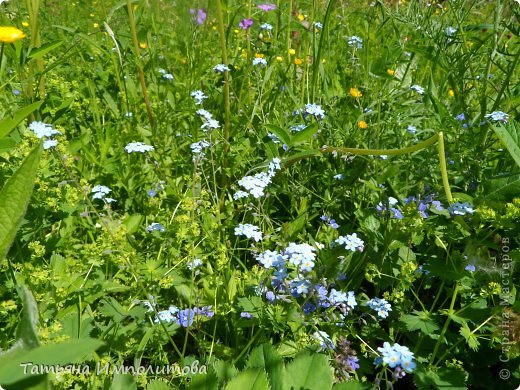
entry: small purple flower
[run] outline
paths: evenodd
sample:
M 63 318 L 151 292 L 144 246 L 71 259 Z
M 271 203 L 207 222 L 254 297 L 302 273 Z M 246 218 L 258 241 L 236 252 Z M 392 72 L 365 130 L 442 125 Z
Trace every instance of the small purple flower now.
M 239 27 L 243 29 L 243 30 L 247 30 L 251 27 L 253 23 L 253 19 L 249 18 L 250 19 L 244 19 L 239 23 Z
M 348 356 L 346 360 L 346 364 L 353 370 L 356 370 L 360 368 L 360 366 L 358 363 L 359 359 L 355 356 Z
M 203 9 L 199 9 L 197 12 L 197 16 L 196 21 L 198 25 L 202 25 L 205 21 L 207 16 L 206 11 Z
M 20 94 L 21 92 L 17 89 L 15 89 L 12 91 L 15 96 L 21 95 Z
M 328 224 L 328 226 L 332 227 L 334 229 L 338 229 L 339 227 L 339 226 L 334 219 L 331 219 Z
M 395 208 L 390 208 L 390 210 L 392 213 L 394 218 L 395 218 L 400 220 L 404 218 L 404 217 L 401 211 Z
M 254 318 L 252 317 L 254 316 L 250 313 L 243 311 L 245 312 L 241 312 L 240 316 L 243 318 L 250 319 Z
M 147 191 L 147 195 L 152 198 L 156 196 L 157 195 L 157 191 L 155 189 L 151 189 Z
M 465 121 L 466 120 L 465 115 L 466 114 L 462 113 L 458 115 L 454 118 L 457 120 L 461 122 Z
M 440 201 L 432 201 L 431 203 L 433 207 L 434 205 L 437 211 L 441 211 L 444 210 L 444 209 Z
M 465 268 L 465 270 L 472 272 L 475 272 L 476 270 L 475 264 L 476 260 L 477 259 L 471 258 L 473 259 L 470 259 L 468 264 Z
M 266 12 L 273 10 L 275 10 L 277 8 L 275 4 L 267 3 L 259 5 L 258 4 L 258 8 Z
M 303 304 L 302 309 L 305 314 L 308 315 L 316 310 L 316 306 L 310 302 L 309 303 L 308 301 Z
M 176 321 L 178 325 L 180 325 L 184 327 L 188 327 L 192 325 L 194 321 L 195 313 L 196 312 L 192 309 L 188 308 L 189 309 L 185 309 L 178 312 L 178 317 Z
M 276 295 L 271 291 L 267 291 L 265 295 L 266 299 L 270 302 L 273 303 L 276 299 Z
M 425 203 L 421 202 L 419 202 L 419 204 L 417 208 L 419 212 L 419 213 L 424 219 L 428 218 L 428 214 L 424 211 L 427 209 L 427 205 Z

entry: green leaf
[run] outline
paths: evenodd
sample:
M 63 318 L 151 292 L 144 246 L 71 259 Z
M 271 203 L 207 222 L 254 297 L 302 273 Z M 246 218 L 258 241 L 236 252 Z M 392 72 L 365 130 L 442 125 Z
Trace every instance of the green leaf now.
M 38 48 L 31 51 L 28 57 L 28 60 L 33 60 L 41 57 L 48 53 L 64 44 L 65 41 L 53 41 L 55 42 L 50 42 Z
M 328 363 L 327 357 L 323 355 L 315 353 L 304 352 L 298 355 L 291 363 L 287 365 L 284 378 L 284 389 L 291 389 L 291 387 L 295 389 L 318 390 L 327 390 L 332 388 L 333 382 L 333 373 L 331 368 Z
M 127 373 L 128 374 L 118 374 L 114 375 L 114 376 L 110 390 L 137 390 L 137 385 L 132 375 Z
M 465 382 L 465 372 L 461 369 L 453 367 L 444 367 L 434 371 L 429 370 L 419 365 L 414 372 L 414 380 L 418 388 L 431 388 L 432 385 L 435 389 L 452 390 L 463 390 L 467 389 Z
M 369 390 L 373 388 L 374 387 L 370 384 L 365 382 L 365 383 L 360 382 L 356 381 L 347 381 L 349 382 L 344 382 L 338 383 L 333 386 L 333 390 Z
M 0 261 L 5 257 L 10 246 L 15 237 L 18 228 L 26 211 L 32 192 L 37 169 L 42 148 L 38 145 L 27 157 L 15 173 L 8 179 L 0 193 Z
M 24 348 L 33 349 L 39 346 L 39 341 L 37 333 L 37 326 L 39 318 L 38 307 L 34 297 L 30 290 L 25 285 L 17 283 L 17 290 L 23 304 L 22 317 L 16 331 L 16 339 L 23 341 Z
M 290 142 L 290 146 L 295 145 L 310 140 L 314 134 L 318 131 L 318 125 L 317 123 L 313 123 L 291 137 Z
M 238 371 L 235 367 L 231 362 L 223 361 L 224 360 L 219 360 L 214 363 L 214 369 L 219 381 L 221 382 L 225 382 L 227 381 L 236 375 L 237 375 Z
M 8 138 L 3 138 L 5 139 L 0 139 L 0 154 L 5 153 L 12 149 L 16 144 L 16 142 L 14 139 Z
M 31 113 L 39 108 L 44 101 L 38 101 L 27 106 L 15 112 L 12 117 L 3 119 L 0 123 L 0 139 L 6 136 L 24 119 Z
M 414 331 L 419 330 L 423 333 L 428 335 L 434 332 L 440 328 L 433 319 L 429 317 L 427 313 L 417 311 L 413 311 L 414 314 L 406 314 L 402 315 L 400 319 L 406 326 L 409 331 Z
M 228 383 L 225 387 L 226 390 L 242 390 L 246 389 L 251 390 L 265 390 L 269 388 L 267 377 L 265 371 L 259 368 L 251 368 L 244 371 L 239 374 Z
M 251 368 L 263 368 L 267 373 L 271 390 L 277 390 L 282 389 L 283 383 L 283 361 L 280 355 L 274 349 L 272 345 L 266 343 L 257 347 L 251 352 L 246 367 Z
M 507 196 L 512 195 L 516 195 L 520 193 L 520 174 L 514 174 L 503 177 L 490 179 L 485 184 L 486 193 L 484 196 L 485 199 L 501 199 Z
M 284 144 L 289 145 L 290 145 L 291 141 L 291 137 L 289 133 L 286 130 L 274 125 L 270 124 L 265 124 L 265 126 L 269 131 L 277 136 Z
M 472 333 L 467 323 L 463 323 L 459 332 L 466 340 L 466 341 L 468 345 L 472 350 L 477 351 L 479 347 L 480 343 L 474 333 Z
M 103 345 L 102 341 L 94 339 L 77 339 L 55 344 L 51 344 L 39 347 L 29 351 L 18 354 L 14 357 L 4 355 L 0 357 L 0 384 L 4 385 L 8 385 L 27 378 L 22 365 L 24 363 L 30 362 L 35 365 L 41 364 L 50 365 L 66 365 L 74 363 L 80 363 L 87 359 L 96 350 Z
M 155 380 L 151 382 L 150 382 L 146 388 L 148 390 L 173 390 L 173 387 L 170 386 L 165 382 L 161 380 Z
M 506 147 L 518 166 L 520 166 L 520 129 L 515 121 L 511 119 L 506 125 L 492 126 L 493 129 L 502 142 Z

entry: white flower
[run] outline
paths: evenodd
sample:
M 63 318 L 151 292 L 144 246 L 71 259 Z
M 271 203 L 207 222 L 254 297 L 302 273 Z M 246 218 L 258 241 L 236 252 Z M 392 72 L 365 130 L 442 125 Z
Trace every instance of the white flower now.
M 235 229 L 235 235 L 240 236 L 242 235 L 253 239 L 257 242 L 262 240 L 262 233 L 258 227 L 254 225 L 250 224 L 239 224 Z
M 260 29 L 264 30 L 271 31 L 273 30 L 273 26 L 271 24 L 267 23 L 263 23 L 260 27 Z
M 220 125 L 218 121 L 214 119 L 208 119 L 202 126 L 201 124 L 201 129 L 205 129 L 203 130 L 206 131 L 206 128 L 211 129 L 216 129 L 220 128 Z
M 485 117 L 486 118 L 490 118 L 494 121 L 500 121 L 506 123 L 509 119 L 509 115 L 501 111 L 495 111 L 490 114 L 486 114 Z
M 254 66 L 260 65 L 263 66 L 267 66 L 267 61 L 263 58 L 254 58 L 252 62 Z
M 187 262 L 186 264 L 189 270 L 192 271 L 196 268 L 200 267 L 202 264 L 202 260 L 199 258 L 194 258 L 194 259 Z
M 250 176 L 246 176 L 238 181 L 238 184 L 244 188 L 252 195 L 256 198 L 258 198 L 264 195 L 264 191 L 267 185 L 271 183 L 272 176 L 268 173 L 263 172 Z
M 246 198 L 250 195 L 247 192 L 239 190 L 233 196 L 234 200 L 237 200 L 242 198 Z
M 314 116 L 322 120 L 325 116 L 325 112 L 320 105 L 319 105 L 311 103 L 305 105 L 305 112 L 306 114 Z
M 51 137 L 58 134 L 62 133 L 58 131 L 54 129 L 50 126 L 52 125 L 41 122 L 34 121 L 29 125 L 29 129 L 33 131 L 38 138 Z
M 57 146 L 58 142 L 57 140 L 45 140 L 43 143 L 43 149 L 47 150 L 48 149 Z
M 201 140 L 201 141 L 194 143 L 191 144 L 190 147 L 192 149 L 192 153 L 195 154 L 200 154 L 203 156 L 202 150 L 210 146 L 210 143 L 204 140 Z
M 421 95 L 424 94 L 425 91 L 424 88 L 418 85 L 413 85 L 409 88 L 415 91 L 419 94 Z
M 213 69 L 215 73 L 223 73 L 227 71 L 230 71 L 229 67 L 224 64 L 217 64 Z
M 280 170 L 281 168 L 281 159 L 276 157 L 274 158 L 273 158 L 269 164 L 269 172 L 273 173 L 277 170 Z
M 174 78 L 175 77 L 171 74 L 167 73 L 165 74 L 163 74 L 163 78 L 167 79 L 168 80 L 173 80 Z
M 125 147 L 126 152 L 130 154 L 130 153 L 137 152 L 143 153 L 154 150 L 154 147 L 143 143 L 141 142 L 132 142 L 128 144 Z
M 155 231 L 163 232 L 166 230 L 164 226 L 161 224 L 155 222 L 146 227 L 147 234 L 148 233 L 152 233 L 150 232 Z
M 199 90 L 194 90 L 196 91 L 191 92 L 190 96 L 194 99 L 196 104 L 198 105 L 202 104 L 203 100 L 207 98 L 207 97 L 203 92 Z
M 362 47 L 363 40 L 360 37 L 356 36 L 351 36 L 348 40 L 348 44 L 351 46 L 357 47 L 357 48 L 361 49 Z
M 212 114 L 207 111 L 208 110 L 202 109 L 200 109 L 196 111 L 196 114 L 202 117 L 207 121 L 208 121 L 214 118 L 213 117 Z

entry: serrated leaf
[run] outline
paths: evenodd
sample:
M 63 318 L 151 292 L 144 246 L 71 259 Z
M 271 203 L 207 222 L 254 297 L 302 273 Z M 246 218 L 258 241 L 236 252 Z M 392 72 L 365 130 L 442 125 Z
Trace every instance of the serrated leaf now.
M 520 193 L 520 174 L 513 174 L 505 177 L 493 178 L 489 180 L 485 183 L 486 194 L 484 196 L 485 199 L 500 199 L 505 196 L 512 195 L 516 195 Z
M 15 358 L 0 356 L 0 384 L 7 385 L 15 383 L 28 377 L 24 372 L 24 368 L 23 363 L 30 362 L 35 365 L 41 364 L 50 365 L 66 365 L 74 363 L 80 363 L 89 357 L 96 350 L 103 345 L 102 341 L 94 339 L 79 339 L 75 340 L 71 340 L 60 343 L 41 346 L 29 351 L 18 354 Z
M 225 382 L 237 375 L 238 371 L 235 367 L 231 362 L 223 361 L 224 360 L 219 360 L 214 363 L 214 369 L 217 377 L 220 382 Z
M 520 166 L 520 128 L 514 120 L 510 120 L 506 125 L 492 126 L 493 129 L 499 138 L 506 147 L 518 166 Z
M 281 390 L 283 385 L 283 361 L 280 355 L 274 349 L 272 345 L 266 343 L 255 348 L 250 354 L 246 367 L 251 368 L 263 368 L 267 373 L 269 382 L 271 386 L 271 390 Z
M 468 345 L 472 350 L 477 351 L 479 347 L 480 343 L 477 338 L 475 334 L 471 332 L 470 328 L 468 327 L 467 323 L 463 323 L 459 332 L 465 339 Z
M 226 390 L 242 390 L 246 389 L 251 390 L 265 390 L 269 388 L 269 386 L 266 374 L 264 370 L 259 368 L 251 368 L 242 372 L 232 379 L 225 387 Z
M 284 144 L 289 145 L 291 141 L 291 137 L 289 133 L 284 129 L 274 125 L 270 124 L 265 124 L 266 129 L 277 136 Z
M 44 101 L 38 101 L 27 106 L 15 112 L 13 116 L 3 119 L 0 123 L 0 139 L 6 136 L 24 119 L 31 113 L 39 108 Z
M 467 389 L 465 382 L 465 372 L 461 369 L 453 367 L 444 367 L 434 371 L 429 370 L 419 365 L 414 372 L 414 381 L 418 388 L 431 388 L 432 386 L 437 389 L 450 390 L 463 390 Z
M 291 146 L 294 145 L 310 140 L 314 134 L 318 131 L 318 123 L 314 123 L 297 133 L 292 136 L 291 135 L 290 144 Z
M 284 389 L 300 389 L 302 388 L 308 390 L 327 390 L 332 388 L 333 382 L 333 373 L 330 366 L 329 366 L 327 357 L 323 355 L 315 353 L 304 352 L 300 354 L 289 364 L 286 367 L 284 378 Z
M 32 193 L 42 147 L 38 145 L 26 158 L 22 164 L 18 169 L 6 182 L 0 193 L 0 261 L 4 258 L 15 237 L 18 228 L 24 215 Z
M 371 384 L 365 382 L 365 383 L 352 380 L 352 381 L 337 383 L 333 386 L 333 390 L 369 390 L 374 388 Z
M 419 330 L 423 333 L 427 335 L 432 333 L 439 329 L 439 327 L 436 322 L 425 313 L 416 311 L 414 311 L 413 314 L 406 314 L 402 315 L 400 319 L 406 326 L 409 331 L 414 331 Z

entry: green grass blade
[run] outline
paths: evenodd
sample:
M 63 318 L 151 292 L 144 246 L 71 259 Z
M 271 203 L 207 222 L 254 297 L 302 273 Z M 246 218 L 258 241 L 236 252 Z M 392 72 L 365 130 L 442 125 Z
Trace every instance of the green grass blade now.
M 0 121 L 0 139 L 6 136 L 24 119 L 31 113 L 39 108 L 44 101 L 38 101 L 27 106 L 19 110 L 14 114 L 12 118 L 6 118 Z
M 493 126 L 493 129 L 497 135 L 506 147 L 518 166 L 520 166 L 520 129 L 517 125 L 515 121 L 510 121 L 507 125 Z

